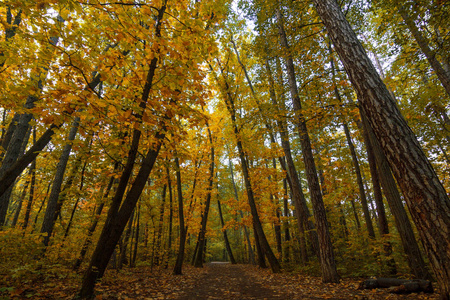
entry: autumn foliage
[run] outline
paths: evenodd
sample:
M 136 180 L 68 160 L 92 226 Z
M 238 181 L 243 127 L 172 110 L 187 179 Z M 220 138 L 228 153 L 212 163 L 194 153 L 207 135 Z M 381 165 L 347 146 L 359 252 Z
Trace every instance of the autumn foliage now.
M 377 276 L 436 280 L 444 300 L 449 298 L 444 272 L 450 262 L 447 239 L 433 247 L 425 237 L 448 233 L 450 221 L 432 212 L 424 212 L 442 228 L 436 232 L 421 223 L 410 194 L 404 191 L 410 177 L 400 178 L 387 143 L 370 109 L 343 56 L 330 24 L 324 21 L 319 1 L 189 1 L 11 0 L 0 4 L 0 297 L 91 297 L 97 281 L 97 295 L 112 296 L 111 285 L 121 286 L 124 298 L 175 297 L 193 292 L 196 280 L 207 280 L 212 275 L 193 267 L 213 260 L 270 267 L 278 276 L 246 266 L 228 266 L 223 273 L 241 268 L 274 290 L 274 276 L 281 282 L 278 297 L 296 297 L 291 280 L 312 286 L 311 293 L 320 298 L 366 297 L 365 292 L 352 292 L 357 285 L 355 278 Z M 403 1 L 342 1 L 340 7 L 388 92 L 405 121 L 429 165 L 434 182 L 448 190 L 450 125 L 449 8 L 431 1 Z M 449 211 L 448 193 L 442 197 L 435 211 Z M 55 291 L 62 282 L 68 283 L 59 296 Z M 175 265 L 174 274 L 184 273 L 185 279 L 170 274 Z M 344 289 L 338 296 L 338 280 Z M 374 300 L 384 296 L 373 291 Z M 304 285 L 300 296 L 309 293 Z M 143 282 L 148 278 L 157 288 Z M 321 283 L 326 290 L 316 290 Z

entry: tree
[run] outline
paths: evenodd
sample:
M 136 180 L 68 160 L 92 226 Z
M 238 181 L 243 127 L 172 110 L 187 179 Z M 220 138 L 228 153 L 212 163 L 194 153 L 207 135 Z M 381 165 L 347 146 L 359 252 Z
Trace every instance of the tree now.
M 322 270 L 322 278 L 323 282 L 338 282 L 339 278 L 336 267 L 333 250 L 331 242 L 326 214 L 319 183 L 307 127 L 305 118 L 303 114 L 295 77 L 295 71 L 292 57 L 288 56 L 285 61 L 288 77 L 291 96 L 293 102 L 294 110 L 297 114 L 297 123 L 302 151 L 307 177 L 310 194 L 319 238 L 319 251 Z M 286 50 L 290 50 L 284 29 L 282 16 L 280 8 L 277 8 L 277 15 L 280 39 L 280 43 Z
M 450 233 L 450 201 L 433 168 L 426 157 L 413 133 L 402 116 L 389 92 L 377 73 L 366 53 L 340 9 L 335 0 L 314 0 L 316 9 L 326 28 L 338 54 L 357 93 L 362 109 L 367 116 L 368 122 L 381 146 L 395 176 L 402 190 L 413 219 L 416 225 L 442 291 L 442 296 L 445 300 L 450 298 L 450 259 L 448 234 Z

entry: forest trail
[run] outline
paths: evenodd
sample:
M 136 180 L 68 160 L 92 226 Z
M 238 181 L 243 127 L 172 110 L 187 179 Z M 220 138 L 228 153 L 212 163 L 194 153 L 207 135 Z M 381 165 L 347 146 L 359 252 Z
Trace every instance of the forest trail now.
M 280 292 L 278 286 L 266 286 L 256 278 L 254 272 L 247 272 L 244 265 L 233 265 L 229 263 L 213 262 L 205 265 L 206 271 L 194 286 L 184 292 L 178 299 L 289 299 L 288 295 Z
M 388 294 L 385 289 L 365 290 L 356 289 L 362 279 L 342 279 L 339 284 L 326 284 L 318 277 L 286 272 L 274 274 L 268 269 L 262 269 L 252 265 L 234 265 L 227 263 L 206 263 L 203 268 L 195 268 L 187 264 L 183 268 L 183 275 L 173 275 L 171 269 L 145 267 L 127 268 L 120 271 L 108 269 L 103 280 L 96 285 L 95 292 L 95 300 L 130 300 L 134 299 L 145 300 L 153 299 L 190 300 L 203 300 L 226 299 L 246 300 L 251 299 L 259 300 L 270 299 L 297 300 L 318 300 L 322 299 L 343 300 L 377 300 L 418 299 L 439 300 L 439 293 L 430 294 L 416 293 L 405 295 Z M 0 299 L 17 300 L 42 300 L 46 299 L 63 300 L 75 300 L 79 289 L 80 279 L 72 274 L 67 269 L 67 273 L 61 271 L 52 273 L 31 274 L 25 279 L 14 282 L 5 282 L 0 276 Z

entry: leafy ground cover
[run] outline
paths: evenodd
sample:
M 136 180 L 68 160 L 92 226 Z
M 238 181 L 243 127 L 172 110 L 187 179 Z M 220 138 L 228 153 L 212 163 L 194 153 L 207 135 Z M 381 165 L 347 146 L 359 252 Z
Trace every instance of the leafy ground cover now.
M 430 294 L 418 293 L 406 295 L 389 294 L 384 289 L 368 290 L 357 290 L 360 279 L 344 279 L 338 284 L 323 284 L 320 277 L 305 276 L 293 273 L 272 274 L 269 269 L 262 269 L 249 265 L 234 265 L 223 263 L 209 263 L 202 269 L 197 269 L 190 266 L 184 266 L 182 276 L 173 276 L 170 269 L 164 269 L 145 267 L 139 267 L 118 272 L 113 270 L 108 271 L 103 281 L 96 286 L 96 299 L 108 300 L 123 299 L 362 299 L 439 299 L 438 293 Z M 52 273 L 47 271 L 30 277 L 19 282 L 5 278 L 1 279 L 0 299 L 74 299 L 81 279 L 73 273 L 61 271 Z

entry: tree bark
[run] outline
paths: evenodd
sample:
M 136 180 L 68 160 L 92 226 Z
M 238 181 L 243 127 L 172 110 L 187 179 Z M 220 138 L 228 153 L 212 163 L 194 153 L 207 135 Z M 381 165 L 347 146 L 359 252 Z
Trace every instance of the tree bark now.
M 103 229 L 96 247 L 92 256 L 90 264 L 84 276 L 82 286 L 78 296 L 83 299 L 90 298 L 93 294 L 95 283 L 97 279 L 102 277 L 110 258 L 132 212 L 140 196 L 155 162 L 165 135 L 158 132 L 155 137 L 158 142 L 154 148 L 150 148 L 142 162 L 141 167 L 126 197 L 121 205 L 119 210 L 113 214 L 108 211 L 107 221 Z
M 302 113 L 302 109 L 295 76 L 295 70 L 292 57 L 288 54 L 285 60 L 288 76 L 290 91 L 295 113 L 297 114 L 298 121 L 297 126 L 300 138 L 300 142 L 302 151 L 303 159 L 305 166 L 307 178 L 317 229 L 319 240 L 319 250 L 322 273 L 322 279 L 324 283 L 335 282 L 339 282 L 339 276 L 337 272 L 334 256 L 325 209 L 320 188 L 309 136 L 305 118 Z M 277 12 L 278 26 L 281 46 L 287 51 L 289 51 L 289 47 L 285 31 L 284 30 L 282 17 L 280 9 L 278 7 Z
M 431 263 L 441 290 L 442 299 L 450 299 L 450 239 L 450 200 L 436 173 L 422 150 L 418 141 L 404 119 L 386 87 L 382 81 L 335 0 L 314 0 L 316 9 L 324 24 L 356 91 L 362 110 L 367 117 L 368 122 L 381 146 L 389 164 L 400 186 Z
M 161 201 L 159 215 L 158 227 L 156 236 L 156 240 L 155 245 L 156 253 L 154 261 L 154 265 L 157 266 L 159 265 L 162 257 L 161 252 L 161 242 L 163 229 L 164 219 L 166 193 L 167 189 L 167 184 L 164 184 L 161 194 Z
M 128 222 L 128 226 L 124 233 L 123 234 L 122 241 L 120 245 L 120 252 L 117 267 L 119 270 L 123 268 L 123 266 L 126 262 L 126 256 L 129 239 L 131 234 L 132 228 L 135 213 L 134 209 L 131 217 Z
M 33 160 L 30 167 L 31 179 L 29 195 L 25 213 L 24 220 L 22 227 L 25 231 L 27 228 L 31 212 L 33 202 L 34 198 L 34 192 L 36 184 L 36 160 Z M 34 127 L 33 132 L 33 144 L 37 143 L 36 142 L 36 130 Z
M 286 244 L 283 257 L 285 262 L 289 262 L 290 260 L 290 246 L 289 244 L 291 239 L 290 234 L 288 217 L 290 217 L 290 214 L 288 206 L 287 184 L 287 180 L 285 177 L 283 180 L 284 197 L 283 202 L 283 207 L 284 215 L 286 219 L 283 223 L 284 231 L 284 239 Z
M 29 130 L 30 126 L 29 124 L 33 116 L 32 113 L 27 112 L 20 115 L 17 125 L 13 124 L 15 127 L 10 140 L 0 168 L 0 176 L 3 177 L 13 175 L 8 173 L 10 168 L 14 167 L 19 157 L 24 153 L 20 151 Z M 10 187 L 18 175 L 13 178 L 15 179 L 7 186 L 11 188 L 6 188 L 5 192 L 0 191 L 0 229 L 4 224 L 6 215 L 9 204 L 12 187 Z M 43 66 L 34 74 L 32 74 L 31 85 L 39 91 L 43 89 L 43 83 L 48 73 L 48 67 Z M 46 52 L 48 52 L 50 47 L 56 46 L 60 38 L 54 36 L 49 38 L 49 42 L 51 46 L 47 46 L 41 53 L 41 59 L 47 62 L 51 62 L 51 57 L 45 57 Z M 34 108 L 36 100 L 38 102 L 38 97 L 34 95 L 30 94 L 26 97 L 26 102 L 23 107 L 27 110 Z M 59 15 L 56 20 L 62 23 L 64 21 Z M 22 169 L 18 169 L 20 176 L 20 174 L 26 166 Z M 33 161 L 31 160 L 27 165 Z
M 380 145 L 376 139 L 374 134 L 363 112 L 361 110 L 361 118 L 363 121 L 364 130 L 368 133 L 369 139 L 374 151 L 375 158 L 382 188 L 391 211 L 394 216 L 395 224 L 400 236 L 403 248 L 407 256 L 407 261 L 412 274 L 419 279 L 430 279 L 431 277 L 428 271 L 417 242 L 414 235 L 413 229 L 406 211 L 403 205 L 402 200 L 395 181 L 392 175 L 387 159 L 382 150 Z
M 389 229 L 382 194 L 380 183 L 379 175 L 379 171 L 377 170 L 376 161 L 374 150 L 368 133 L 363 124 L 361 124 L 362 128 L 359 129 L 362 131 L 364 141 L 366 148 L 370 171 L 371 173 L 372 183 L 378 218 L 378 226 L 380 234 L 383 244 L 384 252 L 388 260 L 387 261 L 388 273 L 391 275 L 395 275 L 397 271 L 396 265 L 394 259 L 389 257 L 393 251 L 391 242 L 388 240 L 389 234 Z

